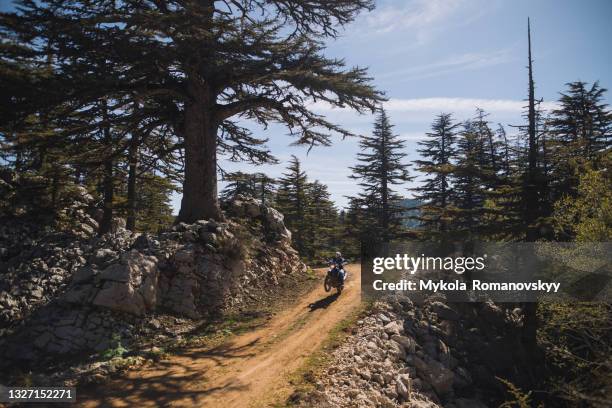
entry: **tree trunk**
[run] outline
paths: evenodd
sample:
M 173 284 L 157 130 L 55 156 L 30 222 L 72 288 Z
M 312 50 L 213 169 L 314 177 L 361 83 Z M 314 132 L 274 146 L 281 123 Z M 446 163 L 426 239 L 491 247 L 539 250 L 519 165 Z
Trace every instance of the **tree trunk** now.
M 100 222 L 98 234 L 102 235 L 110 231 L 111 229 L 113 213 L 113 198 L 114 194 L 113 177 L 113 162 L 110 158 L 105 161 L 104 166 L 103 195 L 103 214 L 101 222 Z
M 527 242 L 535 242 L 539 237 L 539 229 L 537 224 L 540 211 L 538 191 L 537 186 L 538 174 L 538 151 L 536 135 L 535 100 L 533 74 L 533 64 L 531 50 L 531 36 L 529 18 L 528 20 L 528 51 L 529 91 L 528 126 L 529 145 L 528 152 L 528 170 L 524 206 L 526 226 L 526 232 L 525 237 Z M 524 319 L 522 334 L 522 342 L 527 353 L 527 357 L 530 361 L 534 360 L 537 354 L 537 329 L 538 325 L 537 316 L 537 302 L 528 302 L 523 305 Z M 531 376 L 535 377 L 532 371 Z
M 537 174 L 538 150 L 536 137 L 535 108 L 535 102 L 533 72 L 531 50 L 531 40 L 529 20 L 528 21 L 528 57 L 529 87 L 528 130 L 528 171 L 526 179 L 524 208 L 526 225 L 526 241 L 531 242 L 536 241 L 538 237 L 538 229 L 536 224 L 539 213 L 539 204 L 537 186 Z
M 185 112 L 185 177 L 183 187 L 183 195 L 178 220 L 183 222 L 192 223 L 198 220 L 206 219 L 223 220 L 223 216 L 220 207 L 217 195 L 217 166 L 216 157 L 218 124 L 215 120 L 213 110 L 215 102 L 213 95 L 206 85 L 196 79 L 192 79 L 188 81 L 191 99 L 186 103 Z
M 113 198 L 114 194 L 113 175 L 113 148 L 112 144 L 113 142 L 111 132 L 107 120 L 107 106 L 104 100 L 102 107 L 102 113 L 105 124 L 103 130 L 105 144 L 107 149 L 105 153 L 106 157 L 104 160 L 103 196 L 103 214 L 102 219 L 99 225 L 98 235 L 102 235 L 110 231 L 111 229 L 113 213 Z
M 138 164 L 138 147 L 135 139 L 132 138 L 129 149 L 129 167 L 128 174 L 127 197 L 127 213 L 126 228 L 131 231 L 135 231 L 136 225 L 136 184 Z
M 388 175 L 388 166 L 386 146 L 386 136 L 384 133 L 382 136 L 382 183 L 381 193 L 382 209 L 382 234 L 384 243 L 388 243 L 390 240 L 390 234 L 389 230 L 390 218 L 389 200 Z

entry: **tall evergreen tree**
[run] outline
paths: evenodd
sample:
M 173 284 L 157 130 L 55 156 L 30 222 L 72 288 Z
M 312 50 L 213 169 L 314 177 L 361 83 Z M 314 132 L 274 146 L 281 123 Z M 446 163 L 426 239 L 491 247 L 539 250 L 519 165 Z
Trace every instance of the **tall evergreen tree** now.
M 268 176 L 265 173 L 259 172 L 254 174 L 254 180 L 255 196 L 264 204 L 269 205 L 273 205 L 274 196 L 276 191 L 276 180 Z
M 354 199 L 357 206 L 362 208 L 368 220 L 373 220 L 375 224 L 366 226 L 373 229 L 370 236 L 379 239 L 383 242 L 387 242 L 399 235 L 402 227 L 402 218 L 404 209 L 400 201 L 402 197 L 395 191 L 395 186 L 412 180 L 408 172 L 409 164 L 402 162 L 406 155 L 404 151 L 405 143 L 391 130 L 393 128 L 385 111 L 381 107 L 376 118 L 372 135 L 361 137 L 360 144 L 361 151 L 357 156 L 359 164 L 351 168 L 353 172 L 352 178 L 360 180 L 359 185 L 363 191 Z
M 456 128 L 460 125 L 454 122 L 451 114 L 443 113 L 436 117 L 431 128 L 431 132 L 426 133 L 427 139 L 417 142 L 420 148 L 416 150 L 423 159 L 415 160 L 418 171 L 427 175 L 419 187 L 415 188 L 417 198 L 422 202 L 419 219 L 421 225 L 428 235 L 433 235 L 443 234 L 447 229 L 448 219 L 450 215 L 448 210 L 453 203 L 454 196 L 450 175 L 454 168 Z
M 270 204 L 275 193 L 275 180 L 260 172 L 251 174 L 239 171 L 230 173 L 223 177 L 228 183 L 220 195 L 221 199 L 226 200 L 230 200 L 234 199 L 239 195 L 249 196 L 261 200 L 263 204 Z
M 567 91 L 561 94 L 559 101 L 559 108 L 553 111 L 547 123 L 551 135 L 549 145 L 553 158 L 551 178 L 553 182 L 554 198 L 558 199 L 565 193 L 575 197 L 578 191 L 579 177 L 590 166 L 597 167 L 605 151 L 609 150 L 612 143 L 612 114 L 604 100 L 606 89 L 601 87 L 597 81 L 589 87 L 587 83 L 580 81 L 567 83 Z
M 252 175 L 241 171 L 237 171 L 224 175 L 224 180 L 228 183 L 220 195 L 221 200 L 230 201 L 241 195 L 255 197 L 255 185 Z
M 285 216 L 285 223 L 287 227 L 293 233 L 293 243 L 295 247 L 302 256 L 306 256 L 306 227 L 307 193 L 308 183 L 306 173 L 302 170 L 300 161 L 296 156 L 292 156 L 287 171 L 278 181 L 278 189 L 276 199 L 276 204 L 278 208 Z
M 500 164 L 494 180 L 496 184 L 487 191 L 487 203 L 488 214 L 485 222 L 486 228 L 486 238 L 500 241 L 515 240 L 523 237 L 524 229 L 522 218 L 523 214 L 521 209 L 522 191 L 521 177 L 524 158 L 523 149 L 513 145 L 514 141 L 507 136 L 505 129 L 500 123 L 495 133 L 498 146 Z
M 360 230 L 359 226 L 360 218 L 358 214 L 358 209 L 353 207 L 349 202 L 349 208 L 341 210 L 338 217 L 339 228 L 338 237 L 338 243 L 335 247 L 341 251 L 344 257 L 348 259 L 359 259 L 361 250 L 360 243 L 362 240 L 360 236 Z
M 485 210 L 484 205 L 486 198 L 485 180 L 487 176 L 488 167 L 487 166 L 488 160 L 486 156 L 485 141 L 474 122 L 468 120 L 464 124 L 457 140 L 456 162 L 452 175 L 454 190 L 454 205 L 450 228 L 455 238 L 468 241 L 474 239 L 482 230 L 482 222 L 485 216 Z
M 308 204 L 306 214 L 306 244 L 308 256 L 311 260 L 320 261 L 327 256 L 333 249 L 338 248 L 338 238 L 340 233 L 338 219 L 338 212 L 330 198 L 330 194 L 326 185 L 316 180 L 308 184 L 306 193 Z

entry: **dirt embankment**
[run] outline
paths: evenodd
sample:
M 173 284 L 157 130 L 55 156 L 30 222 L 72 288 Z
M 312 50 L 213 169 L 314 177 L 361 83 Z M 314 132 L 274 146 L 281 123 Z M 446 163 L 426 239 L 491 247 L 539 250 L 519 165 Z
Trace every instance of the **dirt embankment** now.
M 286 310 L 277 314 L 265 324 L 250 332 L 233 337 L 228 341 L 214 348 L 187 348 L 158 363 L 129 372 L 109 382 L 80 392 L 78 405 L 82 407 L 164 407 L 237 407 L 264 406 L 286 399 L 293 390 L 289 381 L 290 375 L 302 366 L 308 357 L 322 345 L 331 330 L 360 306 L 360 266 L 350 264 L 347 268 L 349 275 L 345 291 L 339 296 L 328 293 L 320 285 Z M 324 270 L 317 270 L 322 277 Z

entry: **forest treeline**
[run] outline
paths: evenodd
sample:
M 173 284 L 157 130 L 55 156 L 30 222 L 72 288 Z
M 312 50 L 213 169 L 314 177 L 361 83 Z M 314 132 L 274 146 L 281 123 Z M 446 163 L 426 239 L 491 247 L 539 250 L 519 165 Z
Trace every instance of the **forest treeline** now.
M 260 173 L 250 174 L 239 172 L 227 175 L 228 184 L 221 196 L 226 199 L 241 195 L 252 196 L 276 206 L 285 214 L 287 223 L 294 234 L 295 245 L 307 260 L 315 260 L 335 249 L 342 249 L 353 257 L 358 256 L 360 241 L 375 237 L 385 240 L 405 238 L 441 241 L 476 240 L 518 241 L 526 239 L 527 224 L 526 213 L 537 214 L 535 221 L 539 239 L 562 241 L 610 241 L 612 209 L 610 205 L 610 137 L 612 130 L 612 113 L 605 102 L 605 90 L 598 83 L 590 84 L 579 82 L 568 83 L 552 111 L 536 110 L 537 160 L 537 206 L 526 208 L 525 195 L 529 148 L 528 126 L 516 125 L 512 137 L 503 125 L 490 123 L 486 111 L 477 108 L 473 117 L 464 121 L 455 120 L 452 113 L 442 113 L 435 118 L 428 133 L 418 143 L 419 158 L 412 163 L 404 160 L 408 152 L 399 136 L 394 134 L 388 115 L 382 110 L 378 113 L 372 135 L 362 137 L 352 176 L 361 187 L 361 193 L 349 199 L 348 208 L 339 210 L 330 198 L 328 188 L 318 181 L 311 182 L 294 156 L 284 176 L 277 180 Z M 404 200 L 409 193 L 417 198 L 418 214 L 410 216 Z M 421 180 L 413 189 L 405 187 L 418 174 Z M 415 218 L 419 226 L 406 227 L 406 217 Z

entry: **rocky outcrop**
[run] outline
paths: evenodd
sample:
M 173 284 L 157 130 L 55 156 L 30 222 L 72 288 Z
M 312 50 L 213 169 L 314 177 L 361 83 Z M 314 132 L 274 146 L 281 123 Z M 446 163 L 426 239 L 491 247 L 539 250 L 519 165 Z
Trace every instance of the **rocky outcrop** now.
M 114 311 L 129 313 L 140 316 L 155 309 L 157 301 L 159 271 L 157 265 L 157 259 L 134 250 L 123 253 L 119 262 L 111 264 L 99 272 L 94 266 L 90 265 L 80 268 L 73 277 L 71 287 L 62 295 L 61 300 L 67 303 L 98 306 L 107 308 Z M 116 255 L 110 250 L 100 250 L 94 255 L 101 256 L 101 263 L 106 257 Z
M 195 319 L 236 311 L 270 293 L 288 275 L 303 271 L 305 267 L 290 245 L 290 233 L 285 227 L 280 213 L 252 199 L 245 199 L 232 203 L 227 222 L 202 220 L 192 224 L 178 224 L 172 230 L 158 235 L 134 234 L 118 226 L 116 230 L 102 237 L 74 240 L 64 248 L 52 248 L 49 252 L 43 251 L 35 257 L 10 260 L 13 273 L 0 274 L 0 316 L 4 322 L 4 332 L 0 334 L 0 347 L 8 358 L 32 359 L 40 355 L 62 354 L 105 349 L 113 336 L 119 335 L 129 343 L 135 322 L 154 313 L 163 313 Z M 13 280 L 25 276 L 32 276 L 25 303 L 40 290 L 46 300 L 26 310 L 16 299 L 25 291 L 10 285 Z M 31 272 L 35 270 L 48 270 L 62 264 L 60 283 L 52 290 Z
M 498 307 L 491 303 L 469 305 L 447 304 L 442 296 L 432 296 L 420 305 L 413 304 L 408 297 L 396 296 L 375 304 L 368 316 L 358 321 L 353 333 L 340 347 L 333 351 L 328 369 L 315 383 L 315 391 L 297 398 L 302 406 L 345 407 L 437 407 L 457 408 L 470 407 L 480 408 L 486 407 L 491 399 L 491 390 L 501 384 L 491 384 L 503 363 L 499 358 L 488 358 L 492 355 L 502 355 L 512 348 L 506 344 L 491 344 L 499 339 L 499 331 L 489 331 L 488 326 L 494 323 L 498 330 L 512 330 L 516 328 L 515 316 L 506 316 Z M 485 320 L 482 316 L 489 316 L 490 320 Z

